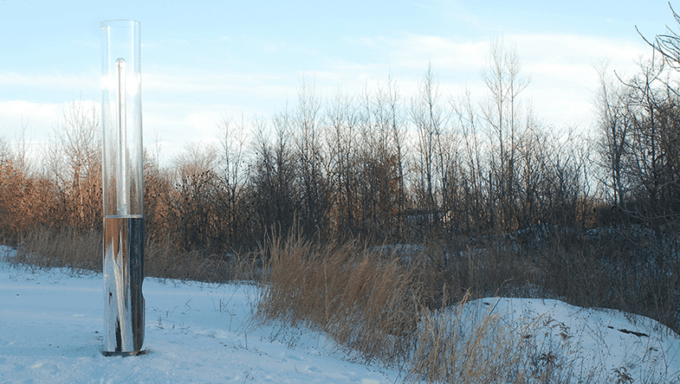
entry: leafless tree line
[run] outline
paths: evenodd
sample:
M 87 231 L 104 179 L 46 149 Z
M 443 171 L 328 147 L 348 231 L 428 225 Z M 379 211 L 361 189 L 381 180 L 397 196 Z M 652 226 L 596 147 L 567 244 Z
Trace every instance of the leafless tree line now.
M 16 241 L 20 236 L 38 227 L 68 227 L 78 230 L 88 230 L 101 229 L 101 144 L 98 118 L 94 112 L 86 110 L 82 102 L 74 102 L 64 115 L 58 129 L 59 133 L 44 151 L 44 162 L 41 169 L 36 169 L 28 156 L 25 129 L 18 141 L 10 145 L 6 138 L 0 139 L 0 221 L 0 232 L 9 239 Z
M 302 80 L 296 104 L 267 119 L 221 119 L 220 147 L 191 145 L 168 166 L 160 167 L 157 155 L 145 157 L 145 208 L 149 241 L 171 241 L 179 248 L 218 251 L 256 245 L 270 231 L 286 232 L 295 226 L 307 236 L 324 242 L 358 236 L 377 242 L 402 242 L 504 233 L 540 225 L 586 228 L 635 220 L 654 224 L 656 229 L 677 220 L 679 148 L 677 88 L 667 62 L 657 57 L 641 64 L 639 74 L 629 79 L 614 79 L 602 68 L 597 104 L 599 136 L 594 140 L 547 125 L 538 119 L 523 96 L 530 79 L 522 74 L 517 52 L 497 40 L 492 42 L 488 63 L 482 74 L 487 91 L 481 102 L 475 101 L 469 91 L 457 96 L 443 95 L 434 68 L 428 67 L 413 97 L 403 96 L 393 78 L 353 96 L 339 92 L 326 100 L 316 92 L 313 82 Z M 45 155 L 42 169 L 29 171 L 24 155 L 0 141 L 0 227 L 7 238 L 15 240 L 36 226 L 67 227 L 79 230 L 101 230 L 101 149 L 98 117 L 81 102 L 74 102 L 65 114 Z

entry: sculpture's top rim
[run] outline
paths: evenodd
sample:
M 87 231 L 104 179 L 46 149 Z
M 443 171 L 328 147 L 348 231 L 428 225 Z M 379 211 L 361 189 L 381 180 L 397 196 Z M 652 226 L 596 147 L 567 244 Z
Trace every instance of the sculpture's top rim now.
M 104 28 L 108 26 L 125 26 L 133 24 L 134 25 L 140 26 L 141 24 L 140 22 L 135 20 L 120 19 L 117 19 L 113 20 L 107 20 L 100 22 L 100 27 Z

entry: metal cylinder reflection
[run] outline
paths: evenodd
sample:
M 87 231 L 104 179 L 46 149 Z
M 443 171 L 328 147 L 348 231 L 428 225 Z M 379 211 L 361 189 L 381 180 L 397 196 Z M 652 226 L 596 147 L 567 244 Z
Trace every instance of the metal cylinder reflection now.
M 114 20 L 101 22 L 103 47 L 102 88 L 103 93 L 102 104 L 103 151 L 102 155 L 104 236 L 103 253 L 104 303 L 104 354 L 138 354 L 141 350 L 144 338 L 144 319 L 145 305 L 142 293 L 144 224 L 143 203 L 143 156 L 141 98 L 141 34 L 139 21 Z

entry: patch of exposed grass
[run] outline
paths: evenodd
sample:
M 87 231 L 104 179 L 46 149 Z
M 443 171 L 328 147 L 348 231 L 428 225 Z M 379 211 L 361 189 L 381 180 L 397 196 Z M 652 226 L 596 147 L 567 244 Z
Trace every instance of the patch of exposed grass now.
M 225 282 L 233 280 L 253 280 L 258 278 L 259 274 L 257 267 L 258 262 L 252 253 L 239 254 L 235 253 L 224 255 L 209 254 L 196 250 L 187 251 L 179 250 L 169 239 L 162 242 L 146 242 L 144 249 L 144 270 L 145 276 L 153 277 L 212 282 Z M 101 231 L 79 231 L 68 229 L 39 228 L 22 237 L 17 248 L 17 252 L 11 262 L 42 268 L 64 267 L 89 270 L 101 272 L 103 256 Z
M 326 332 L 340 343 L 360 352 L 365 359 L 401 362 L 407 358 L 412 345 L 418 311 L 419 287 L 415 279 L 414 270 L 406 268 L 395 258 L 384 260 L 378 254 L 354 242 L 321 246 L 291 235 L 284 241 L 279 238 L 275 239 L 259 252 L 270 256 L 257 315 L 261 320 L 278 319 L 292 326 L 303 324 Z

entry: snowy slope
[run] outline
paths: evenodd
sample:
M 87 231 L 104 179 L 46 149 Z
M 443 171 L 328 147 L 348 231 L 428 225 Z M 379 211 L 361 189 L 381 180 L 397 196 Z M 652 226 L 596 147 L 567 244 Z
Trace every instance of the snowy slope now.
M 13 267 L 0 260 L 0 383 L 185 383 L 245 383 L 377 383 L 400 382 L 405 375 L 396 370 L 351 361 L 346 352 L 319 333 L 308 330 L 254 325 L 249 320 L 259 293 L 253 285 L 185 283 L 147 278 L 143 284 L 147 308 L 145 348 L 149 354 L 136 357 L 105 357 L 101 355 L 102 343 L 103 292 L 101 275 L 93 273 L 79 274 L 64 269 L 36 270 Z M 628 375 L 633 382 L 680 382 L 680 340 L 676 334 L 652 320 L 615 311 L 581 309 L 555 300 L 490 298 L 469 302 L 465 309 L 469 320 L 487 313 L 500 315 L 503 323 L 516 328 L 518 333 L 531 329 L 531 340 L 539 345 L 539 352 L 569 353 L 567 360 L 582 372 L 597 371 L 599 377 L 614 380 Z M 0 246 L 0 257 L 11 249 Z M 522 327 L 528 323 L 534 324 L 531 328 Z
M 103 288 L 101 275 L 95 273 L 72 277 L 70 271 L 61 269 L 34 271 L 13 268 L 0 262 L 0 383 L 245 383 L 384 383 L 398 381 L 399 372 L 347 361 L 343 354 L 322 336 L 315 332 L 268 327 L 253 327 L 248 321 L 257 292 L 253 285 L 214 285 L 195 283 L 162 282 L 157 279 L 146 279 L 143 288 L 147 305 L 145 349 L 149 351 L 147 355 L 135 357 L 106 357 L 102 355 Z
M 479 321 L 482 316 L 496 315 L 500 317 L 500 323 L 515 331 L 516 340 L 531 342 L 534 347 L 535 364 L 540 367 L 551 360 L 553 365 L 559 364 L 569 367 L 567 376 L 571 377 L 574 383 L 578 382 L 577 377 L 596 378 L 595 382 L 612 383 L 680 383 L 680 337 L 664 325 L 645 317 L 608 309 L 587 309 L 570 305 L 557 300 L 506 298 L 486 298 L 469 302 L 458 317 L 468 321 Z

